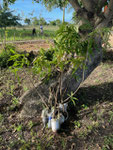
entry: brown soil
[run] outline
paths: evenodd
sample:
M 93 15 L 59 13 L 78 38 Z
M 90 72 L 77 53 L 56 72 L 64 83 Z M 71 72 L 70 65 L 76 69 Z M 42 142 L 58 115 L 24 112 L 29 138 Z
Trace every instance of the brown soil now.
M 39 51 L 41 47 L 42 48 L 47 49 L 52 45 L 53 45 L 53 42 L 52 41 L 38 40 L 37 41 L 33 41 L 29 42 L 26 43 L 26 42 L 21 43 L 17 43 L 16 46 L 18 49 L 19 50 L 31 52 L 29 51 Z M 113 47 L 113 35 L 111 35 L 109 39 L 109 44 L 110 42 L 111 47 Z
M 9 44 L 16 46 L 17 50 L 20 51 L 25 51 L 29 52 L 32 51 L 36 52 L 40 50 L 42 48 L 47 49 L 51 47 L 52 45 L 53 47 L 53 41 L 51 40 L 47 41 L 49 40 L 33 40 L 29 41 L 18 41 L 17 43 L 17 41 L 13 43 L 11 42 L 6 43 Z M 0 51 L 3 49 L 4 45 L 1 45 L 0 43 Z
M 42 48 L 46 49 L 50 48 L 51 45 L 53 45 L 53 42 L 49 41 L 41 40 L 36 40 L 38 41 L 33 41 L 29 42 L 25 43 L 27 42 L 23 43 L 25 42 L 21 43 L 17 43 L 16 46 L 18 50 L 26 51 L 30 52 L 31 51 L 39 51 L 41 47 Z
M 38 82 L 38 76 L 31 73 L 30 69 L 25 68 L 18 71 L 18 76 L 16 76 L 9 70 L 2 70 L 0 73 L 0 150 L 62 150 L 108 150 L 113 150 L 113 50 L 108 50 L 104 55 L 103 61 L 92 73 L 84 83 L 78 92 L 76 96 L 78 100 L 75 107 L 71 102 L 68 110 L 69 114 L 69 119 L 63 124 L 59 133 L 53 133 L 51 130 L 45 129 L 45 131 L 42 130 L 43 127 L 42 122 L 40 117 L 41 111 L 36 117 L 28 119 L 20 120 L 18 117 L 18 115 L 21 110 L 21 106 L 18 100 L 21 95 L 27 90 L 33 87 L 33 83 Z M 40 110 L 44 109 L 41 106 Z

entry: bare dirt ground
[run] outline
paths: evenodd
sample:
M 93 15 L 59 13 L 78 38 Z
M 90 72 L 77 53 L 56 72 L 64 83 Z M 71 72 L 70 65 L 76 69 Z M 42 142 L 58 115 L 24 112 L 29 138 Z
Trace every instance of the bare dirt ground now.
M 38 76 L 32 74 L 29 69 L 25 68 L 18 71 L 18 76 L 16 76 L 9 70 L 2 70 L 0 73 L 0 150 L 62 150 L 112 150 L 113 148 L 113 50 L 108 50 L 104 55 L 103 61 L 92 73 L 84 83 L 76 95 L 78 99 L 75 106 L 70 103 L 70 107 L 68 109 L 69 115 L 69 119 L 63 124 L 59 133 L 53 133 L 49 128 L 42 132 L 42 127 L 43 127 L 40 115 L 41 115 L 42 106 L 39 110 L 40 110 L 36 117 L 28 119 L 20 120 L 18 117 L 19 112 L 21 111 L 21 107 L 19 104 L 19 97 L 27 90 L 33 87 L 32 83 L 36 83 L 38 80 Z
M 53 42 L 52 41 L 38 40 L 36 41 L 30 41 L 26 43 L 26 42 L 21 43 L 17 43 L 16 46 L 18 50 L 26 51 L 30 52 L 31 51 L 39 51 L 41 47 L 42 48 L 47 49 L 52 45 L 53 45 Z M 109 44 L 110 42 L 111 47 L 113 47 L 113 36 L 111 35 L 109 39 Z
M 36 41 L 30 41 L 26 43 L 27 42 L 23 43 L 25 42 L 21 43 L 17 43 L 16 46 L 18 50 L 26 51 L 30 52 L 31 51 L 39 51 L 41 47 L 42 48 L 47 49 L 51 47 L 49 46 L 53 45 L 53 42 L 52 41 L 42 40 L 38 40 Z
M 21 51 L 25 51 L 29 52 L 32 51 L 36 51 L 36 52 L 40 50 L 42 48 L 46 49 L 51 48 L 49 47 L 53 45 L 53 41 L 51 40 L 29 40 L 27 41 L 22 41 L 8 42 L 6 43 L 8 44 L 16 46 L 17 50 Z M 4 45 L 0 43 L 0 50 L 3 49 Z

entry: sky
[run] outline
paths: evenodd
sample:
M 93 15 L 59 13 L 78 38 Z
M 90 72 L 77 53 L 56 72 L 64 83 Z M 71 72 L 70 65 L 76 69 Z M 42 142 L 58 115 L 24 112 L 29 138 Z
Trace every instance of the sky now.
M 45 6 L 39 3 L 32 3 L 32 0 L 16 0 L 15 4 L 9 6 L 9 7 L 11 10 L 15 10 L 14 14 L 20 14 L 20 15 L 23 19 L 24 20 L 26 18 L 30 18 L 37 17 L 39 20 L 39 17 L 44 17 L 47 22 L 58 19 L 62 20 L 63 12 L 63 11 L 58 8 L 54 9 L 50 12 L 44 7 Z M 66 21 L 70 22 L 72 17 L 73 10 L 73 8 L 70 12 L 69 9 L 66 9 L 65 20 Z M 24 23 L 23 20 L 22 23 Z

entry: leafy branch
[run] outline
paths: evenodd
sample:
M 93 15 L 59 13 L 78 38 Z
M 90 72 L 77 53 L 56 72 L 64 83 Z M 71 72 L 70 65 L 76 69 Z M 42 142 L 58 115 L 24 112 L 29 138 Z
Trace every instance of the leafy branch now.
M 94 46 L 95 48 L 96 46 L 95 39 L 95 35 L 98 36 L 105 37 L 103 42 L 107 43 L 108 35 L 108 29 L 104 29 L 100 31 L 99 30 L 95 31 L 92 32 L 85 37 L 82 38 L 77 31 L 76 27 L 74 25 L 64 24 L 63 24 L 58 31 L 57 34 L 56 38 L 54 40 L 54 47 L 52 47 L 48 50 L 41 49 L 38 55 L 34 60 L 32 63 L 33 67 L 32 65 L 33 72 L 40 75 L 40 77 L 48 81 L 54 76 L 54 72 L 57 74 L 58 80 L 57 84 L 49 90 L 49 96 L 48 105 L 47 103 L 45 104 L 45 100 L 41 96 L 42 102 L 46 107 L 50 107 L 52 108 L 54 104 L 55 109 L 57 107 L 59 103 L 64 103 L 69 101 L 72 96 L 74 96 L 77 91 L 79 90 L 80 86 L 69 96 L 65 99 L 64 100 L 64 95 L 68 86 L 63 89 L 62 90 L 63 84 L 63 77 L 68 69 L 70 68 L 74 74 L 79 67 L 83 70 L 82 77 L 82 83 L 84 80 L 84 72 L 85 74 L 87 60 L 90 59 L 90 54 L 92 54 Z M 19 62 L 21 64 L 20 67 L 24 66 L 24 64 L 29 64 L 24 56 L 23 55 L 21 61 L 22 62 L 18 61 L 14 64 L 14 67 L 18 66 Z M 20 55 L 14 56 L 11 58 L 17 60 L 21 56 Z M 60 96 L 60 100 L 58 100 L 59 98 Z M 40 97 L 39 93 L 38 94 Z

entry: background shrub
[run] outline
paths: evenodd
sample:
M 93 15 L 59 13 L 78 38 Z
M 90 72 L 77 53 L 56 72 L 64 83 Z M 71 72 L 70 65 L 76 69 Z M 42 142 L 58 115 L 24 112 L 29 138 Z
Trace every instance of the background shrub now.
M 9 66 L 13 65 L 14 62 L 13 61 L 9 61 L 10 57 L 16 53 L 15 47 L 11 45 L 6 45 L 5 47 L 0 54 L 0 67 L 3 68 L 7 68 Z

